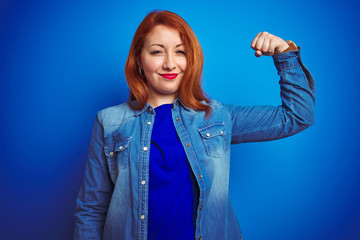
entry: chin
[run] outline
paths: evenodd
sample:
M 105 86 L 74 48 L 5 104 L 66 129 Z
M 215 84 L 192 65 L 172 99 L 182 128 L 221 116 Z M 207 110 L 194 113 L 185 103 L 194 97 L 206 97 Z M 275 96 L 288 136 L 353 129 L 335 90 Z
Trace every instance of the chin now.
M 177 95 L 177 92 L 167 91 L 165 92 L 161 92 L 161 94 L 167 96 L 165 95 L 170 95 L 168 96 L 173 95 Z
M 177 93 L 179 89 L 180 88 L 163 88 L 160 92 L 165 95 L 172 95 Z

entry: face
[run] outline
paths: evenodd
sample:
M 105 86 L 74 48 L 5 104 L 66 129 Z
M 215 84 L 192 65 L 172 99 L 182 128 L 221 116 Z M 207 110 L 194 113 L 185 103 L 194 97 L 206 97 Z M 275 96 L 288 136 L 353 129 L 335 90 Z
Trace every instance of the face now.
M 185 48 L 181 40 L 179 32 L 171 28 L 162 25 L 158 25 L 152 29 L 152 31 L 147 35 L 138 63 L 141 69 L 143 69 L 149 88 L 149 97 L 148 102 L 154 107 L 166 103 L 172 103 L 177 96 L 180 84 L 182 80 L 187 64 Z

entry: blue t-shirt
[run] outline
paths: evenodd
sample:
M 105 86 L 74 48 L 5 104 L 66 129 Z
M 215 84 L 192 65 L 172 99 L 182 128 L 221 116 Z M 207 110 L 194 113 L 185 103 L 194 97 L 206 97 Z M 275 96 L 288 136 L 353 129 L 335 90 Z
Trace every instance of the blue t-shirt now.
M 195 227 L 196 215 L 198 204 L 199 190 L 194 176 L 192 172 L 179 137 L 178 138 L 172 118 L 171 110 L 173 106 L 172 104 L 165 104 L 155 108 L 156 115 L 152 133 L 150 155 L 149 186 L 148 239 L 153 240 L 157 240 L 170 239 L 175 240 L 194 239 L 195 235 Z

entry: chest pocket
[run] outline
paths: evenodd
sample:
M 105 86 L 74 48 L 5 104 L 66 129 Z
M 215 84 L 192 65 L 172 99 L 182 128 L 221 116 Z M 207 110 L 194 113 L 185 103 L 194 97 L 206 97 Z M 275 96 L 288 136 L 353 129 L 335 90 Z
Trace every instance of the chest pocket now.
M 224 154 L 225 146 L 224 132 L 225 133 L 224 127 L 224 123 L 219 122 L 221 123 L 214 123 L 198 130 L 200 134 L 205 147 L 206 151 L 209 156 L 218 157 L 222 157 L 220 156 Z
M 120 169 L 123 169 L 128 167 L 129 157 L 129 152 L 130 138 L 124 138 L 126 139 L 121 139 L 118 141 L 112 142 L 108 144 L 106 144 L 104 148 L 107 159 L 110 174 L 114 176 L 115 175 L 116 177 L 116 175 Z

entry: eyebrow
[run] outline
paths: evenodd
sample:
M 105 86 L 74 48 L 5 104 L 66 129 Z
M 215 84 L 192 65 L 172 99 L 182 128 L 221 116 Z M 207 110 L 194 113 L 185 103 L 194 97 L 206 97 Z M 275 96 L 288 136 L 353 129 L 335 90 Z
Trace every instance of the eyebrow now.
M 165 48 L 165 46 L 161 44 L 152 44 L 147 47 L 150 48 L 152 46 L 158 46 L 164 48 Z M 185 45 L 181 43 L 182 44 L 179 44 L 175 46 L 176 48 L 180 46 Z

